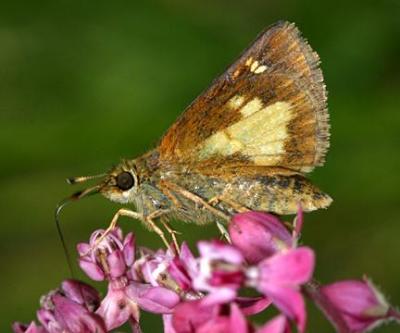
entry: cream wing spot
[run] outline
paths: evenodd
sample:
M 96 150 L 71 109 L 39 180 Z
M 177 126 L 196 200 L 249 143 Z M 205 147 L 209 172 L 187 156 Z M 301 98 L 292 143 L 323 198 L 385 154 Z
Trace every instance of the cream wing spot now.
M 239 141 L 232 138 L 228 135 L 226 131 L 220 131 L 207 139 L 202 146 L 200 152 L 200 159 L 205 159 L 211 156 L 216 155 L 228 156 L 240 151 L 243 149 L 243 144 Z
M 263 105 L 260 99 L 259 98 L 255 98 L 249 102 L 244 106 L 241 108 L 240 112 L 245 118 L 259 111 L 260 111 L 263 106 Z
M 245 65 L 249 67 L 253 62 L 253 59 L 254 58 L 250 57 L 246 60 Z
M 260 65 L 259 61 L 255 60 L 254 61 L 252 57 L 250 57 L 246 60 L 245 65 L 245 66 L 249 67 L 250 72 L 257 74 L 263 73 L 268 67 L 265 65 Z
M 236 95 L 230 99 L 227 104 L 228 104 L 229 107 L 235 110 L 241 107 L 244 101 L 245 100 L 243 96 L 237 95 Z
M 253 161 L 256 165 L 270 165 L 278 163 L 280 159 L 285 153 L 285 143 L 288 138 L 288 125 L 293 117 L 290 103 L 284 102 L 277 102 L 264 108 L 260 98 L 254 98 L 240 109 L 243 118 L 238 122 L 211 136 L 202 143 L 199 147 L 199 154 L 201 159 L 206 159 L 216 155 L 225 156 L 229 156 L 236 153 L 240 153 Z
M 250 70 L 251 72 L 255 72 L 255 71 L 259 65 L 259 62 L 258 61 L 254 61 L 251 65 Z
M 260 66 L 254 70 L 254 73 L 257 74 L 263 73 L 267 68 L 267 66 L 263 65 Z

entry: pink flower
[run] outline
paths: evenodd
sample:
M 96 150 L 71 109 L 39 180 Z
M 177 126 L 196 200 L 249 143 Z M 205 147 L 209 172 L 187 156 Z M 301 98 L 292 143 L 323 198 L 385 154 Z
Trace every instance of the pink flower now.
M 239 333 L 249 333 L 253 330 L 238 306 L 234 303 L 227 305 L 205 305 L 200 301 L 189 301 L 181 304 L 177 306 L 173 315 L 172 322 L 175 333 L 208 333 L 212 332 L 221 333 L 228 333 L 232 332 Z
M 18 322 L 17 322 L 12 325 L 12 326 L 14 333 L 49 333 L 41 326 L 37 326 L 35 322 L 32 322 L 28 325 L 23 324 Z
M 181 295 L 184 300 L 193 300 L 201 298 L 203 305 L 220 304 L 235 301 L 240 307 L 245 314 L 252 314 L 259 313 L 270 305 L 270 301 L 264 297 L 237 297 L 237 292 L 239 288 L 244 287 L 245 277 L 245 268 L 244 259 L 239 250 L 232 246 L 218 241 L 206 242 L 198 242 L 200 257 L 195 258 L 186 243 L 183 243 L 181 249 L 179 257 L 175 257 L 170 263 L 168 267 L 168 272 L 169 278 L 175 281 L 182 292 Z M 204 296 L 203 292 L 208 292 Z
M 225 303 L 234 300 L 237 294 L 237 290 L 244 284 L 245 278 L 243 267 L 244 259 L 240 251 L 233 246 L 217 241 L 210 242 L 200 241 L 198 245 L 200 256 L 198 260 L 198 270 L 195 274 L 191 276 L 193 288 L 197 291 L 206 291 L 210 293 L 203 299 L 203 302 L 214 303 Z
M 99 297 L 96 290 L 84 283 L 74 280 L 67 280 L 62 283 L 61 288 L 50 292 L 41 298 L 41 307 L 38 312 L 37 316 L 42 326 L 38 326 L 33 322 L 28 326 L 17 323 L 13 325 L 14 333 L 61 333 L 65 332 L 72 333 L 99 333 L 106 332 L 102 318 L 93 312 L 97 307 L 99 303 Z
M 179 303 L 180 299 L 176 293 L 168 289 L 160 287 L 152 287 L 151 285 L 139 283 L 132 281 L 126 281 L 125 285 L 120 281 L 117 283 L 113 282 L 109 284 L 108 292 L 96 313 L 100 315 L 104 319 L 107 329 L 111 330 L 120 326 L 129 321 L 133 323 L 139 323 L 140 313 L 139 308 L 152 313 L 167 314 L 171 313 L 174 307 Z
M 291 331 L 290 326 L 286 317 L 282 315 L 280 315 L 267 322 L 266 324 L 256 331 L 256 333 L 291 333 Z
M 77 303 L 85 306 L 89 311 L 94 312 L 98 308 L 100 303 L 100 299 L 99 294 L 96 289 L 85 283 L 75 280 L 70 279 L 68 280 L 64 280 L 61 285 L 61 289 L 64 296 L 69 299 Z
M 244 315 L 248 316 L 249 315 L 254 315 L 259 313 L 263 311 L 271 305 L 271 301 L 268 298 L 261 296 L 257 297 L 237 297 L 235 298 L 235 302 L 240 308 Z
M 169 265 L 175 256 L 169 251 L 165 251 L 160 249 L 155 252 L 149 249 L 145 248 L 141 248 L 141 256 L 134 264 L 130 272 L 130 276 L 133 280 L 151 284 L 153 286 L 163 286 L 167 284 L 168 274 L 167 270 Z
M 198 264 L 196 259 L 192 253 L 186 242 L 182 242 L 181 249 L 179 256 L 174 258 L 168 265 L 168 272 L 173 280 L 174 280 L 182 291 L 186 293 L 193 291 L 192 281 L 192 277 L 197 275 L 199 272 Z
M 377 288 L 368 279 L 363 280 L 350 280 L 337 282 L 321 287 L 320 290 L 321 295 L 330 303 L 341 316 L 347 325 L 350 331 L 355 333 L 367 331 L 377 326 L 387 319 L 400 318 L 398 313 L 389 305 L 385 298 Z M 330 317 L 331 320 L 335 326 L 335 319 Z
M 72 333 L 87 333 L 91 332 L 95 333 L 106 332 L 103 321 L 100 317 L 88 311 L 81 305 L 72 301 L 67 298 L 57 294 L 52 297 L 54 309 L 52 310 L 39 310 L 38 314 L 38 318 L 44 327 L 46 327 L 49 333 L 60 333 L 66 331 Z
M 157 250 L 159 251 L 154 252 L 148 249 L 142 249 L 143 255 L 135 263 L 131 271 L 131 277 L 138 282 L 149 284 L 154 287 L 163 287 L 158 289 L 159 290 L 167 289 L 168 291 L 174 290 L 175 296 L 178 295 L 183 299 L 196 299 L 199 297 L 197 292 L 193 291 L 191 288 L 192 282 L 187 270 L 191 265 L 196 264 L 190 260 L 196 261 L 195 260 L 186 244 L 183 244 L 181 249 L 179 258 L 169 251 Z
M 162 316 L 163 321 L 164 333 L 176 333 L 176 331 L 173 326 L 173 321 L 172 323 L 173 315 L 171 314 L 166 314 Z
M 168 254 L 161 250 L 156 253 L 149 251 L 141 258 L 135 261 L 135 238 L 131 232 L 124 238 L 121 229 L 117 228 L 104 236 L 104 230 L 95 231 L 91 236 L 89 243 L 82 243 L 78 245 L 78 250 L 81 256 L 79 260 L 80 267 L 94 280 L 109 280 L 108 291 L 96 313 L 103 318 L 108 330 L 116 328 L 129 321 L 139 329 L 140 308 L 153 313 L 167 314 L 171 313 L 174 306 L 180 302 L 180 297 L 174 291 L 158 286 L 156 271 L 166 270 L 168 260 L 172 260 L 172 255 Z
M 78 244 L 77 249 L 80 255 L 79 264 L 82 270 L 92 279 L 96 281 L 107 280 L 118 278 L 125 274 L 127 270 L 133 263 L 135 259 L 135 239 L 132 233 L 130 233 L 123 239 L 122 231 L 118 228 L 116 228 L 104 237 L 104 230 L 98 230 L 92 233 L 89 243 L 82 243 Z
M 297 249 L 291 249 L 284 252 L 278 253 L 260 262 L 258 266 L 249 268 L 247 272 L 248 284 L 255 287 L 267 297 L 271 300 L 273 304 L 292 320 L 296 322 L 299 331 L 304 332 L 306 320 L 306 313 L 304 301 L 299 287 L 311 279 L 314 267 L 314 254 L 312 250 L 306 247 L 302 247 Z
M 253 211 L 249 212 L 236 214 L 232 219 L 229 225 L 229 232 L 233 245 L 241 251 L 241 252 L 249 264 L 254 264 L 276 253 L 289 248 L 293 246 L 294 240 L 292 236 L 280 220 L 275 216 L 271 214 Z
M 106 297 L 102 300 L 101 305 L 97 311 L 97 314 L 101 316 L 104 320 L 107 330 L 111 330 L 120 326 L 129 321 L 136 323 L 139 323 L 140 311 L 136 299 L 132 299 L 127 295 L 125 290 L 128 285 L 117 285 L 114 283 L 110 283 L 108 287 L 108 291 Z

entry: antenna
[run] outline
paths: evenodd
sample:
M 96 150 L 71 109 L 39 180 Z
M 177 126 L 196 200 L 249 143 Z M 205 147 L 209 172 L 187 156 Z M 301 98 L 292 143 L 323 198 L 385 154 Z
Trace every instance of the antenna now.
M 71 185 L 73 185 L 79 183 L 85 182 L 89 180 L 95 179 L 106 176 L 106 174 L 104 173 L 101 174 L 89 176 L 86 176 L 70 177 L 66 179 L 67 183 Z

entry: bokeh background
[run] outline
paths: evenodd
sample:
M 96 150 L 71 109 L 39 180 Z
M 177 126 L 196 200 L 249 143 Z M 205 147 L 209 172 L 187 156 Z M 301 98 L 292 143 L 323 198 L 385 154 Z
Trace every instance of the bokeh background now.
M 340 279 L 357 278 L 366 273 L 389 295 L 392 302 L 400 305 L 400 199 L 400 0 L 326 1 L 262 0 L 240 1 L 184 1 L 42 1 L 16 0 L 2 3 L 0 14 L 0 196 L 1 214 L 0 247 L 1 265 L 0 332 L 9 332 L 12 320 L 30 321 L 34 317 L 40 295 L 55 287 L 69 274 L 53 220 L 53 211 L 57 202 L 79 188 L 71 188 L 63 181 L 67 176 L 92 174 L 104 171 L 124 157 L 133 157 L 149 149 L 182 111 L 248 44 L 265 27 L 280 19 L 294 20 L 320 55 L 328 89 L 332 129 L 332 146 L 325 166 L 315 171 L 310 178 L 336 200 L 330 210 L 307 214 L 303 241 L 315 248 L 318 255 L 317 277 L 325 283 Z M 99 196 L 67 207 L 62 217 L 65 235 L 72 252 L 77 241 L 85 240 L 93 229 L 106 226 L 118 207 Z M 121 220 L 125 230 L 135 229 L 140 244 L 155 247 L 161 245 L 157 237 L 144 230 L 137 221 Z M 176 224 L 192 245 L 196 239 L 217 235 L 216 229 Z M 334 332 L 320 314 L 310 305 L 309 332 Z M 161 332 L 160 320 L 144 315 L 142 320 L 144 332 Z M 378 332 L 399 332 L 399 327 L 388 325 Z

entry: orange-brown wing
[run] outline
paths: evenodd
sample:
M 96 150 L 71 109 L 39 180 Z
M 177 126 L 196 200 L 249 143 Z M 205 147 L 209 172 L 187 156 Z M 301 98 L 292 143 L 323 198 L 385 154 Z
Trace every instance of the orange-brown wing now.
M 303 172 L 309 172 L 316 166 L 322 165 L 329 146 L 329 118 L 326 106 L 326 94 L 322 73 L 319 67 L 319 57 L 311 48 L 294 24 L 286 22 L 280 22 L 263 32 L 256 40 L 223 75 L 214 81 L 210 88 L 197 98 L 165 134 L 158 148 L 161 162 L 208 168 L 214 166 L 257 166 L 280 167 Z

